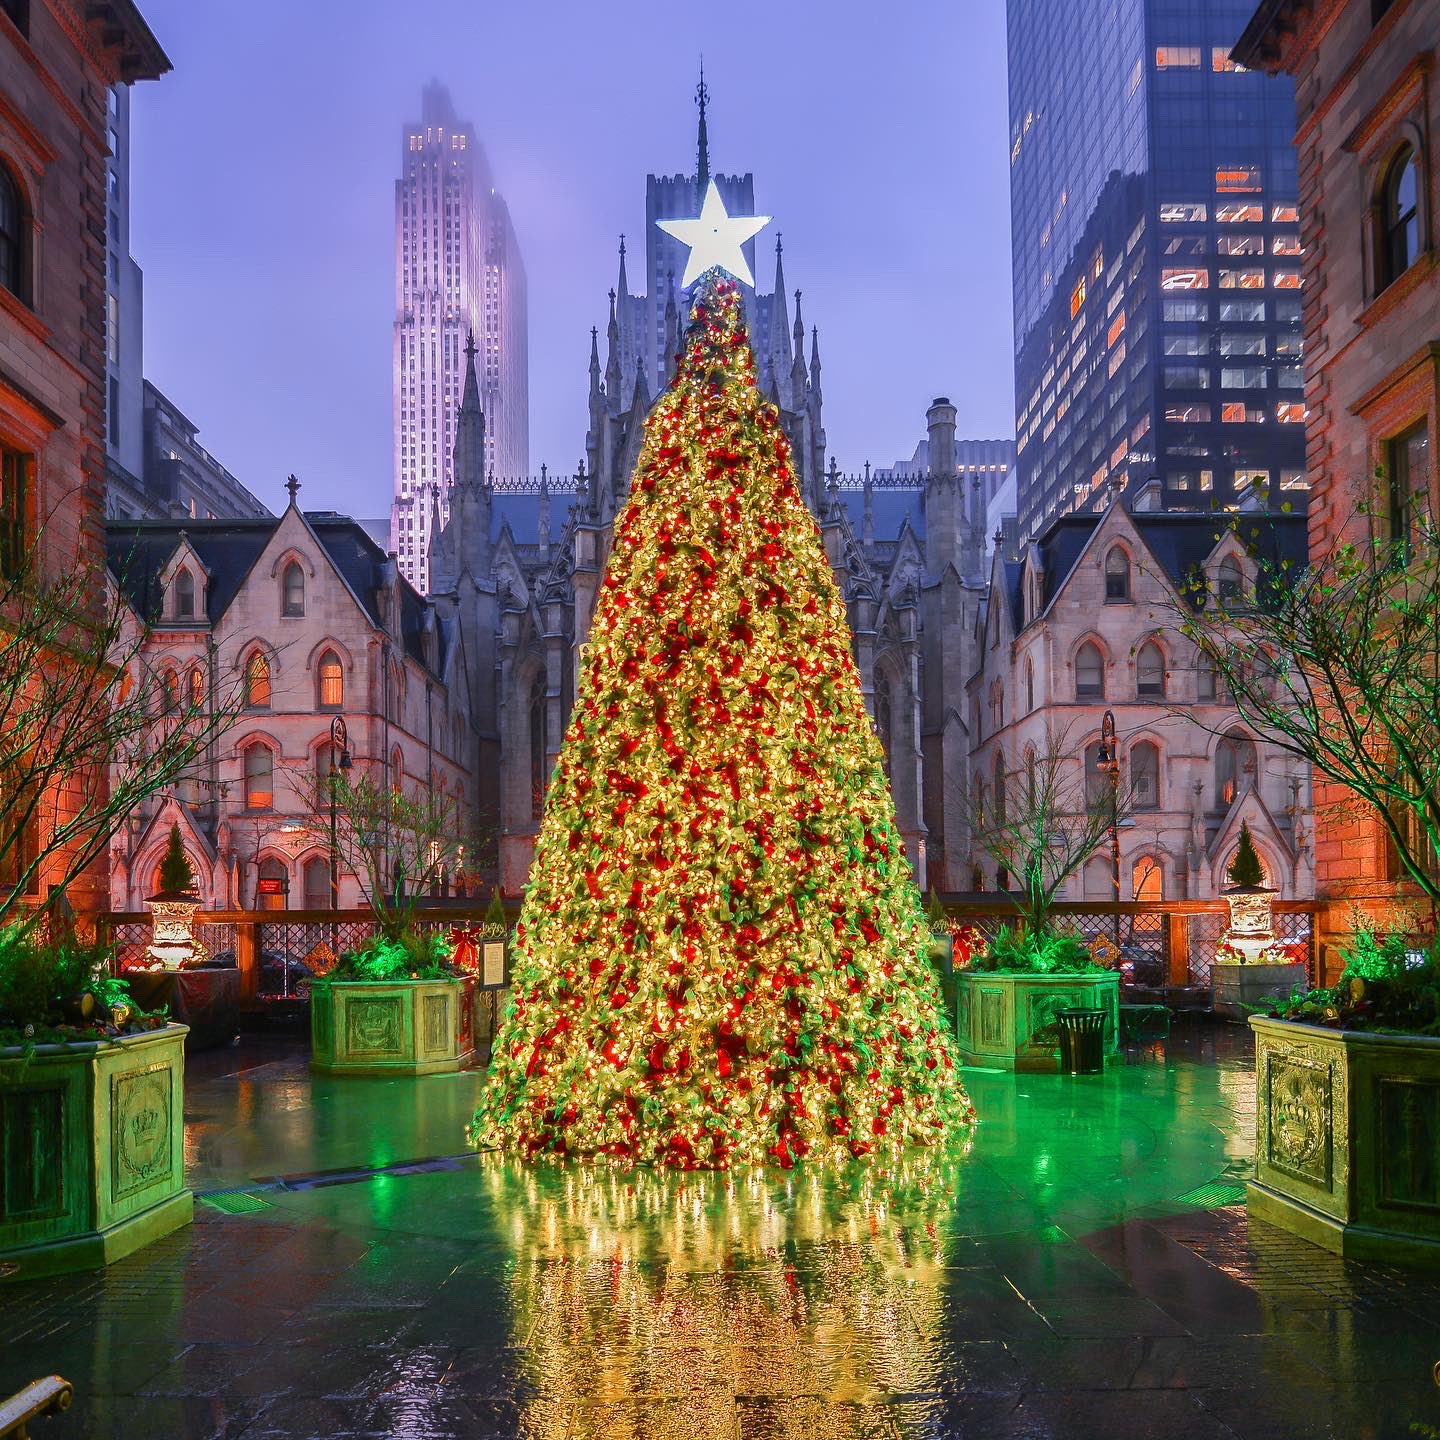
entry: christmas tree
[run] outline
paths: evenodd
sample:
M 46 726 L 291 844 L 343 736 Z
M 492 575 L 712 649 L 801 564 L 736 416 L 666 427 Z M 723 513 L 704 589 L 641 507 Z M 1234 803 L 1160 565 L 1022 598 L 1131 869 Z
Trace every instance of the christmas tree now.
M 193 869 L 184 848 L 179 823 L 172 825 L 159 869 L 158 880 L 160 893 L 166 895 L 181 895 L 193 892 L 195 880 Z
M 1265 877 L 1261 861 L 1254 847 L 1248 822 L 1242 822 L 1235 854 L 1227 868 L 1226 877 L 1230 886 L 1240 888 L 1253 888 L 1263 886 Z
M 593 1155 L 690 1168 L 895 1154 L 912 1144 L 939 1144 L 971 1120 L 928 951 L 929 929 L 895 823 L 881 747 L 864 705 L 844 608 L 813 518 L 802 500 L 776 410 L 758 392 L 738 286 L 713 269 L 704 275 L 677 375 L 650 415 L 629 499 L 618 519 L 516 934 L 512 987 L 471 1138 L 526 1154 Z

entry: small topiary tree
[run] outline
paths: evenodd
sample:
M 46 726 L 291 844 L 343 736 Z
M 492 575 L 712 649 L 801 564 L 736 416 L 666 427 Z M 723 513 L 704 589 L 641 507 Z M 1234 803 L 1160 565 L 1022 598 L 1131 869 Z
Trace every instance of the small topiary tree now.
M 1247 822 L 1242 822 L 1236 853 L 1227 867 L 1226 876 L 1229 885 L 1236 888 L 1256 888 L 1264 885 L 1265 878 L 1262 865 L 1254 846 Z
M 195 882 L 194 872 L 183 845 L 179 824 L 172 824 L 166 847 L 159 869 L 159 892 L 165 895 L 177 895 L 193 893 Z
M 492 896 L 484 916 L 484 923 L 487 930 L 497 929 L 500 934 L 504 935 L 508 928 L 500 890 L 498 886 L 492 891 Z

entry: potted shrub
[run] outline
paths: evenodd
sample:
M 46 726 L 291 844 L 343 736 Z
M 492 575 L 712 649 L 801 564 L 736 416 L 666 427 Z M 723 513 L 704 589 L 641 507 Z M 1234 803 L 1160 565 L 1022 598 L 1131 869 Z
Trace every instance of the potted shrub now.
M 145 802 L 202 773 L 210 748 L 243 708 L 239 684 L 224 693 L 174 693 L 144 662 L 151 623 L 160 617 L 148 571 L 117 559 L 107 571 L 41 528 L 0 576 L 0 686 L 5 718 L 0 727 L 0 973 L 0 1274 L 33 1275 L 104 1264 L 189 1221 L 192 1201 L 182 1184 L 183 1028 L 126 1007 L 126 992 L 108 979 L 109 955 L 79 944 L 60 927 L 71 907 L 103 903 L 92 884 L 94 862 L 108 850 L 116 829 Z
M 149 963 L 145 968 L 176 970 L 200 964 L 208 957 L 204 948 L 193 936 L 193 918 L 201 900 L 195 892 L 195 875 L 183 845 L 179 824 L 172 824 L 160 867 L 158 891 L 144 901 L 152 914 L 154 937 L 146 952 Z
M 1002 928 L 983 950 L 972 951 L 967 967 L 957 971 L 957 1029 L 965 1063 L 993 1065 L 1008 1069 L 1055 1069 L 1059 1043 L 1054 1020 L 1059 1009 L 1094 1008 L 1105 1011 L 1105 1057 L 1117 1052 L 1119 973 L 1098 964 L 1075 937 L 1056 933 L 1052 923 L 1054 905 L 1061 888 L 1134 809 L 1133 792 L 1121 789 L 1118 763 L 1108 783 L 1093 789 L 1075 759 L 1068 727 L 1046 726 L 1042 749 L 1028 751 L 1021 769 L 998 776 L 995 789 L 972 803 L 970 825 L 974 844 L 994 862 L 998 872 L 1018 882 L 1019 892 L 1008 892 L 1022 923 L 1019 929 Z
M 1118 1052 L 1119 973 L 1096 963 L 1084 945 L 1072 935 L 1013 931 L 1003 926 L 983 952 L 975 954 L 966 968 L 957 972 L 957 1027 L 964 1063 L 1018 1070 L 1055 1071 L 1059 1044 L 1055 1015 L 1064 1009 L 1097 1009 L 1106 1012 L 1104 1052 L 1107 1059 Z
M 461 1069 L 472 1061 L 474 1048 L 473 975 L 459 973 L 451 963 L 452 946 L 444 935 L 384 926 L 358 949 L 344 954 L 328 974 L 311 982 L 312 1068 L 321 1072 L 359 1074 L 432 1074 Z
M 381 784 L 356 768 L 315 779 L 314 808 L 327 819 L 333 798 L 337 848 L 353 870 L 375 916 L 375 931 L 358 947 L 343 954 L 327 975 L 309 982 L 313 1069 L 324 1073 L 418 1075 L 457 1070 L 471 1063 L 474 1054 L 474 975 L 462 973 L 453 962 L 453 946 L 447 935 L 420 932 L 416 918 L 417 905 L 440 874 L 457 860 L 464 846 L 452 800 L 431 791 L 410 794 Z
M 1211 970 L 1215 1013 L 1242 1020 L 1259 1001 L 1287 996 L 1307 980 L 1307 968 L 1277 943 L 1273 928 L 1273 890 L 1264 884 L 1264 873 L 1247 824 L 1242 822 L 1236 853 L 1226 870 L 1228 885 L 1223 892 L 1230 909 L 1231 923 L 1218 948 Z
M 109 950 L 73 938 L 45 939 L 36 928 L 13 922 L 0 927 L 0 1140 L 0 1279 L 23 1279 L 104 1265 L 189 1222 L 194 1200 L 183 1184 L 183 1072 L 185 1027 L 136 1007 L 125 982 L 111 975 Z
M 1250 1020 L 1256 1043 L 1256 1178 L 1248 1187 L 1249 1212 L 1342 1256 L 1440 1265 L 1440 944 L 1432 939 L 1424 949 L 1397 935 L 1380 940 L 1363 930 L 1345 953 L 1345 968 L 1339 984 L 1271 1002 Z

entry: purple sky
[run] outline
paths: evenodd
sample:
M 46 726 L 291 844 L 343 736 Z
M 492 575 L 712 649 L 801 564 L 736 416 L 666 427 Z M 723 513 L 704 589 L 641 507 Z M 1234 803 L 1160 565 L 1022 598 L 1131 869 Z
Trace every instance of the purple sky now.
M 378 0 L 254 0 L 227 4 L 142 0 L 141 8 L 176 66 L 171 76 L 135 87 L 131 248 L 145 272 L 145 371 L 200 427 L 200 440 L 275 509 L 291 469 L 306 483 L 301 502 L 370 516 L 388 513 L 391 474 L 390 375 L 393 304 L 393 190 L 404 122 L 418 116 L 421 84 L 438 77 L 482 139 L 518 230 L 530 287 L 530 456 L 568 473 L 582 453 L 589 326 L 604 323 L 618 234 L 643 227 L 645 174 L 693 169 L 695 64 L 705 54 L 713 168 L 755 173 L 757 204 L 784 231 L 787 285 L 803 289 L 806 322 L 820 325 L 829 449 L 846 470 L 910 455 L 932 396 L 946 392 L 959 407 L 959 435 L 986 438 L 1013 434 L 1004 9 L 1002 1 L 908 0 L 887 10 L 868 0 L 784 0 L 761 7 L 555 1 L 519 4 Z M 761 289 L 772 284 L 773 228 L 760 235 Z

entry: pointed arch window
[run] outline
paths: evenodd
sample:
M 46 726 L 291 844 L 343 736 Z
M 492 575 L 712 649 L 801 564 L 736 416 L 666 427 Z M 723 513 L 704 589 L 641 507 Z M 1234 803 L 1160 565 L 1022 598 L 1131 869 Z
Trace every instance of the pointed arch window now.
M 282 577 L 282 615 L 288 618 L 303 617 L 305 613 L 305 579 L 303 570 L 298 562 L 292 560 L 285 566 Z
M 1147 854 L 1137 858 L 1132 867 L 1132 894 L 1135 901 L 1158 901 L 1164 899 L 1164 871 L 1162 862 L 1157 856 Z
M 205 684 L 203 672 L 199 666 L 195 666 L 190 670 L 188 683 L 189 693 L 189 702 L 192 709 L 200 709 L 203 705 L 205 697 Z
M 1160 807 L 1159 784 L 1159 752 L 1156 745 L 1148 741 L 1141 741 L 1133 746 L 1130 753 L 1130 779 L 1133 807 L 1138 810 L 1154 810 Z
M 243 756 L 244 791 L 245 806 L 246 810 L 270 810 L 273 806 L 273 756 L 270 748 L 262 743 L 255 743 L 245 749 Z
M 1082 874 L 1083 898 L 1109 901 L 1115 898 L 1115 889 L 1111 861 L 1099 855 L 1090 857 L 1085 863 Z
M 404 777 L 404 767 L 402 750 L 398 746 L 392 751 L 390 765 L 390 778 L 391 788 L 397 793 L 402 792 Z
M 308 910 L 325 910 L 331 907 L 330 868 L 327 858 L 317 856 L 305 861 L 302 873 L 304 907 Z
M 1137 694 L 1143 698 L 1163 698 L 1165 694 L 1165 658 L 1158 642 L 1150 639 L 1141 648 L 1137 657 Z
M 263 651 L 257 650 L 252 652 L 246 662 L 244 684 L 245 705 L 248 709 L 266 710 L 270 708 L 272 697 L 271 670 L 268 658 Z
M 1101 743 L 1097 741 L 1086 746 L 1084 753 L 1084 791 L 1086 804 L 1091 807 L 1101 804 L 1109 794 L 1110 777 L 1108 771 L 1101 768 Z
M 1256 765 L 1256 752 L 1254 743 L 1241 731 L 1232 731 L 1222 737 L 1217 747 L 1215 761 L 1215 803 L 1218 810 L 1228 810 L 1234 802 L 1247 775 L 1253 775 Z
M 892 755 L 892 727 L 893 721 L 891 695 L 888 679 L 883 673 L 877 673 L 875 681 L 875 729 L 881 744 L 887 772 L 893 776 Z
M 166 669 L 163 673 L 161 683 L 163 712 L 168 715 L 178 710 L 180 702 L 180 689 L 178 677 L 172 669 Z
M 320 709 L 337 710 L 344 705 L 344 680 L 342 663 L 335 651 L 328 650 L 322 654 L 317 667 L 317 702 Z
M 537 675 L 531 689 L 529 704 L 529 716 L 531 809 L 531 819 L 538 820 L 542 817 L 545 789 L 546 701 L 546 683 L 543 675 Z
M 1130 560 L 1125 550 L 1117 545 L 1110 550 L 1106 558 L 1105 567 L 1105 598 L 1107 603 L 1119 603 L 1128 602 L 1131 597 L 1130 574 Z
M 994 758 L 993 767 L 993 806 L 996 823 L 1003 826 L 1007 819 L 1006 769 L 1003 752 L 997 748 Z
M 1086 641 L 1078 651 L 1075 662 L 1075 681 L 1077 699 L 1104 698 L 1104 658 L 1098 646 L 1093 641 Z
M 282 910 L 286 908 L 289 886 L 288 868 L 282 860 L 272 856 L 263 860 L 259 867 L 259 880 L 270 882 L 267 886 L 257 887 L 256 908 L 263 910 Z
M 1033 662 L 1028 656 L 1025 663 L 1026 714 L 1032 712 L 1035 706 L 1034 691 L 1034 669 Z
M 196 611 L 196 594 L 194 577 L 188 568 L 182 566 L 176 574 L 174 585 L 174 614 L 177 619 L 185 619 L 194 618 Z

